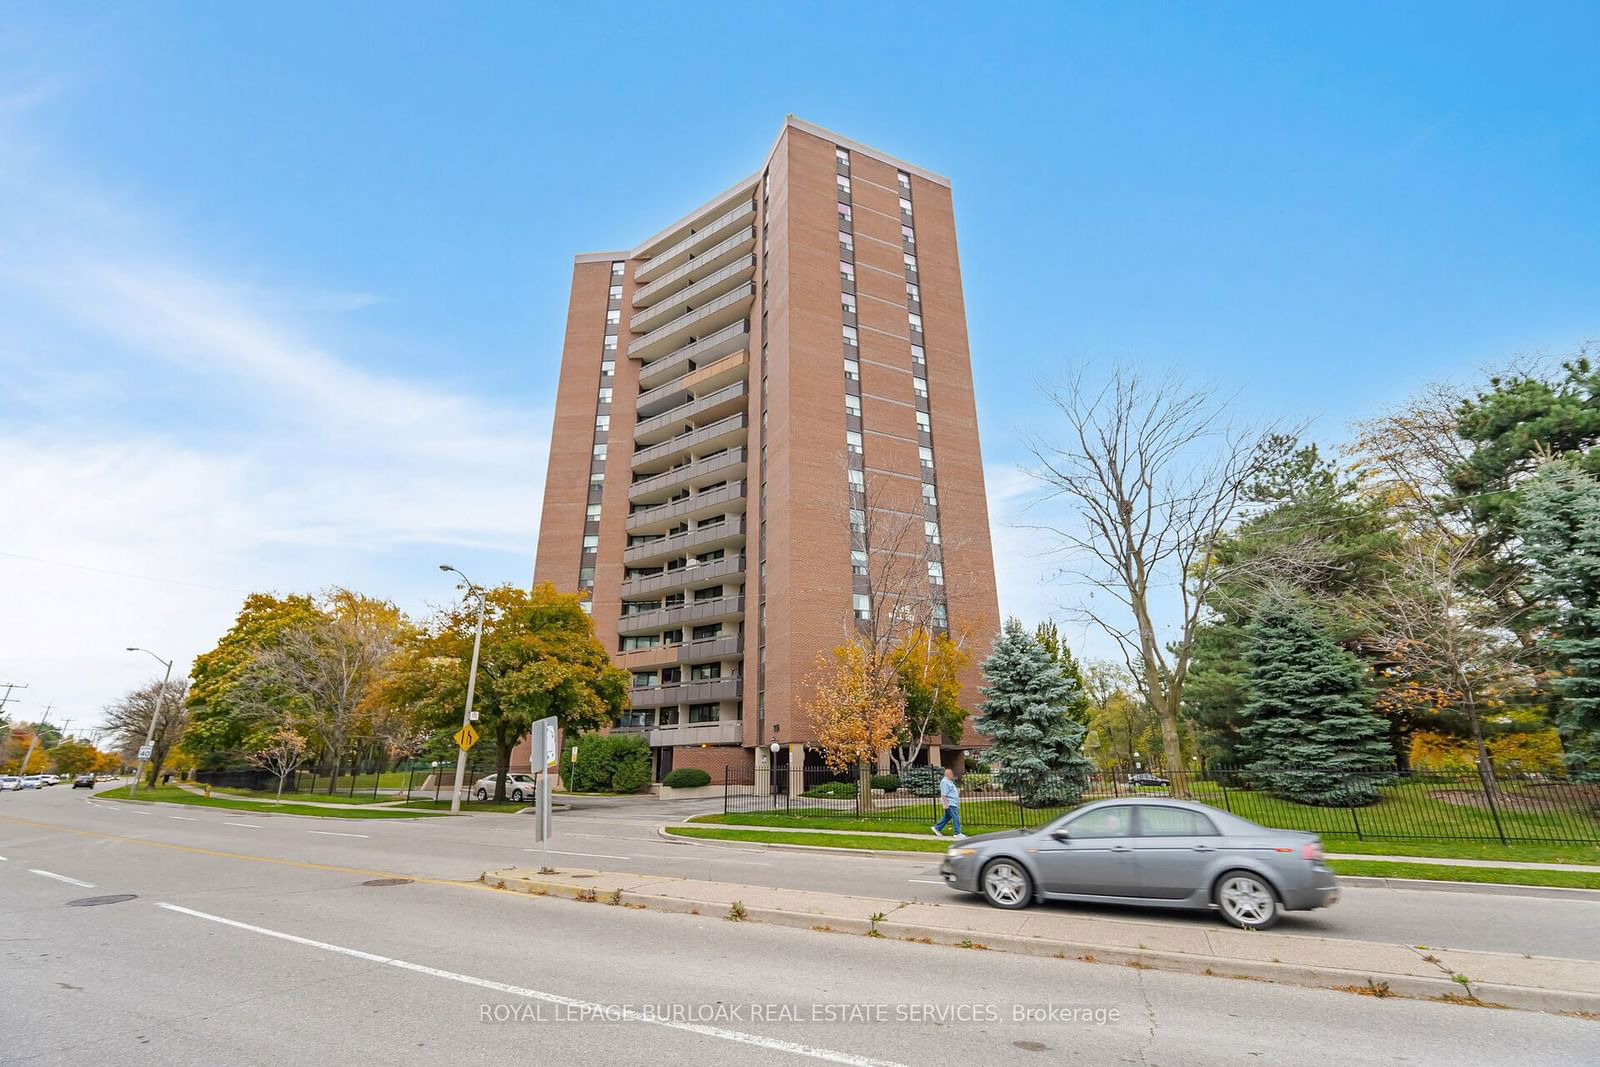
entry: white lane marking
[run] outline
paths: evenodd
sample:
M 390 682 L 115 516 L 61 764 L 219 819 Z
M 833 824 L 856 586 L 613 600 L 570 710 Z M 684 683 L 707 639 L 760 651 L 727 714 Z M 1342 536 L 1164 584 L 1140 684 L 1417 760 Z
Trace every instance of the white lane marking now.
M 0 856 L 0 861 L 6 861 L 7 858 L 3 856 Z
M 630 857 L 610 854 L 600 854 L 580 852 L 573 852 L 557 850 L 543 850 L 555 855 L 577 856 L 593 858 L 606 858 L 624 860 L 630 859 Z M 539 852 L 542 850 L 530 849 L 523 849 L 523 851 L 533 853 Z
M 83 888 L 96 888 L 94 884 L 59 874 L 39 869 L 29 869 L 31 873 L 39 875 Z
M 226 821 L 222 824 L 226 825 L 249 828 L 263 828 L 258 824 L 251 824 L 236 822 Z
M 329 836 L 351 837 L 358 838 L 366 838 L 370 836 L 366 834 L 347 833 L 323 831 L 309 830 L 308 833 Z
M 714 1026 L 665 1019 L 616 1005 L 607 1005 L 504 983 L 405 961 L 289 934 L 164 902 L 158 902 L 156 907 L 297 944 L 493 991 L 562 1006 L 601 1017 L 648 1024 L 760 1048 L 856 1067 L 907 1067 L 902 1064 Z
M 180 821 L 194 821 L 196 820 L 190 817 L 174 816 L 169 816 L 167 818 Z
M 908 882 L 920 884 L 924 884 L 945 885 L 946 883 L 942 880 L 916 879 L 908 879 Z

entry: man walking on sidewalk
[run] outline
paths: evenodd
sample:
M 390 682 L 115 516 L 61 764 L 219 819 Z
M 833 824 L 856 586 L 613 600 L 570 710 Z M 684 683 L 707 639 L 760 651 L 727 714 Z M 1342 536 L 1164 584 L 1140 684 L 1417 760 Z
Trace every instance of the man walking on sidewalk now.
M 946 767 L 940 786 L 940 804 L 943 811 L 937 823 L 930 828 L 936 836 L 942 836 L 942 830 L 945 825 L 952 824 L 955 839 L 964 839 L 959 813 L 959 790 L 954 779 L 954 770 Z

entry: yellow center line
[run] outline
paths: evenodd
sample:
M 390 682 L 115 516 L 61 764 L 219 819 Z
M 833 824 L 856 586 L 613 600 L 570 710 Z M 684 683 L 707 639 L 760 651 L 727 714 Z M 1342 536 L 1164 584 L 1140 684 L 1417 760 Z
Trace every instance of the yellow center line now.
M 418 883 L 501 892 L 494 887 L 483 883 L 434 878 L 397 872 L 366 869 L 244 854 L 126 836 L 52 824 L 0 813 L 0 820 L 51 831 L 75 834 L 88 837 L 217 858 L 277 865 L 309 870 L 389 878 L 406 878 Z

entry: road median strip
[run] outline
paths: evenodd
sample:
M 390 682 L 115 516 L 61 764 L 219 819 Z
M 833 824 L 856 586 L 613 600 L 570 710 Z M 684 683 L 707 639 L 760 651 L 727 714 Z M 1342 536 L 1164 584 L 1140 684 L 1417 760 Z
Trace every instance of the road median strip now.
M 499 889 L 587 902 L 952 946 L 1216 976 L 1254 979 L 1388 996 L 1401 996 L 1543 1011 L 1600 1013 L 1600 966 L 1593 961 L 1234 930 L 1085 917 L 1047 908 L 1015 911 L 705 881 L 685 878 L 573 869 L 546 874 L 525 866 L 485 871 L 480 880 Z

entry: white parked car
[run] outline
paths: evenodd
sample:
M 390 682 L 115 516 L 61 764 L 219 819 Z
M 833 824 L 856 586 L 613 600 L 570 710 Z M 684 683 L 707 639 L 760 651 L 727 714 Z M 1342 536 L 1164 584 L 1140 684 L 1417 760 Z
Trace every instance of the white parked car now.
M 40 775 L 45 785 L 56 785 L 62 780 L 60 776 L 52 773 L 48 773 Z
M 0 791 L 16 791 L 22 788 L 20 777 L 12 775 L 0 776 Z
M 514 802 L 533 801 L 536 795 L 537 780 L 533 775 L 512 773 L 507 776 L 505 795 Z M 477 781 L 472 787 L 471 795 L 481 801 L 489 800 L 494 796 L 499 775 L 490 775 Z
M 46 784 L 41 775 L 29 775 L 22 778 L 20 788 L 25 790 L 28 789 L 40 789 L 44 788 Z

